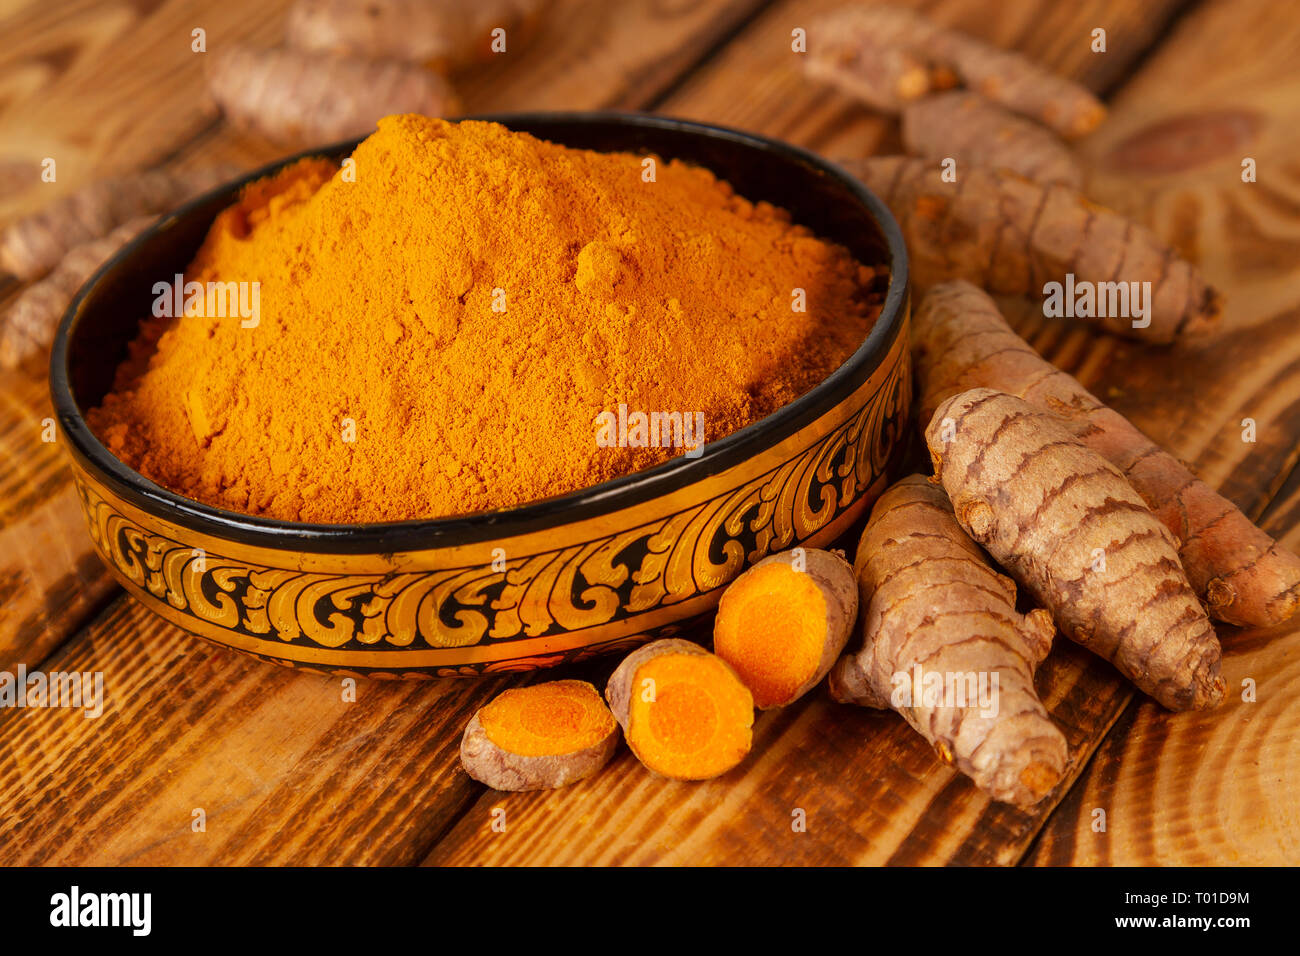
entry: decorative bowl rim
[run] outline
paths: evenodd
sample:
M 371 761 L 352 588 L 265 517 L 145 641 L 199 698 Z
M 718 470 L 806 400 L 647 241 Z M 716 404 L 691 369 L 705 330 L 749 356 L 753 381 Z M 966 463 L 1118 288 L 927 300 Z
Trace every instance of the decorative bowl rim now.
M 812 169 L 839 181 L 867 210 L 884 239 L 891 275 L 880 315 L 860 346 L 821 383 L 770 414 L 705 446 L 698 458 L 679 456 L 659 465 L 563 494 L 513 506 L 452 516 L 369 523 L 337 524 L 298 522 L 254 516 L 198 502 L 154 483 L 115 457 L 90 429 L 73 395 L 68 365 L 69 343 L 83 303 L 101 281 L 170 223 L 192 213 L 214 195 L 264 177 L 301 158 L 349 152 L 362 138 L 309 149 L 264 165 L 188 201 L 146 229 L 101 266 L 83 286 L 60 320 L 50 359 L 50 394 L 61 429 L 77 462 L 121 498 L 145 512 L 198 533 L 258 546 L 322 553 L 355 554 L 426 550 L 449 544 L 468 544 L 525 533 L 636 505 L 687 486 L 719 472 L 794 433 L 848 397 L 888 353 L 907 316 L 908 258 L 901 230 L 885 204 L 843 168 L 806 149 L 764 136 L 719 125 L 647 113 L 604 110 L 596 111 L 531 111 L 484 113 L 454 119 L 502 123 L 602 125 L 689 133 L 730 143 Z

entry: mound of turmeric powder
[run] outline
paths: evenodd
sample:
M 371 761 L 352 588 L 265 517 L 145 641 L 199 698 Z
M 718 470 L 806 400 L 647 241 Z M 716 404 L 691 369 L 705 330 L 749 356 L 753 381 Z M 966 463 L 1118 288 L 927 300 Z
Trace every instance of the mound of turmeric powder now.
M 705 441 L 713 441 L 777 409 L 821 381 L 860 344 L 878 313 L 884 270 L 859 264 L 842 248 L 820 239 L 769 204 L 749 202 L 705 169 L 658 161 L 650 177 L 641 156 L 573 150 L 492 124 L 403 116 L 385 118 L 342 169 L 323 160 L 306 160 L 246 189 L 238 203 L 219 217 L 184 279 L 200 283 L 257 283 L 255 317 L 204 297 L 178 317 L 149 317 L 91 425 L 116 455 L 153 481 L 202 502 L 251 514 L 300 521 L 351 523 L 451 515 L 529 502 L 655 465 L 685 451 L 675 432 L 651 448 L 643 430 L 601 427 L 621 414 L 671 412 L 703 424 Z

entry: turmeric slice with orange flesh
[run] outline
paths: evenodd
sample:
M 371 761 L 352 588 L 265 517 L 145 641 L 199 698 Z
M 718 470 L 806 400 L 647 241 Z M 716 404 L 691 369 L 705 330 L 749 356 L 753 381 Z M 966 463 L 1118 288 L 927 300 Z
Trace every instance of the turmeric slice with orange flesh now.
M 715 778 L 738 765 L 752 748 L 753 697 L 727 662 L 693 643 L 677 639 L 665 639 L 651 643 L 628 656 L 612 674 L 605 695 L 633 753 L 652 772 L 675 780 L 701 780 Z
M 554 789 L 579 781 L 599 771 L 616 752 L 619 728 L 594 685 L 583 681 L 563 680 L 506 690 L 477 712 L 465 728 L 460 751 L 462 765 L 471 777 L 494 789 L 510 791 Z
M 815 549 L 796 549 L 766 558 L 738 577 L 723 593 L 714 627 L 714 652 L 732 666 L 753 695 L 757 708 L 767 709 L 791 704 L 820 682 L 842 652 L 857 618 L 858 592 L 852 568 L 839 554 Z

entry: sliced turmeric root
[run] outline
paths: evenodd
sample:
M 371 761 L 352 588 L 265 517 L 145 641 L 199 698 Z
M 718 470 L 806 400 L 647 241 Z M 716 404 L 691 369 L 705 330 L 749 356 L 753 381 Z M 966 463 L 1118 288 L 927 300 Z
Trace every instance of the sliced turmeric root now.
M 732 582 L 722 595 L 714 629 L 714 652 L 732 667 L 752 693 L 758 709 L 786 706 L 805 694 L 825 676 L 846 645 L 857 616 L 858 592 L 852 569 L 839 554 L 813 549 L 795 549 L 764 559 Z
M 1069 751 L 1063 735 L 1050 719 L 1034 688 L 1033 672 L 1050 649 L 1055 630 L 1049 613 L 1038 608 L 1022 616 L 1016 609 L 1016 586 L 990 566 L 980 548 L 959 526 L 945 492 L 923 477 L 915 474 L 897 483 L 878 498 L 857 550 L 855 565 L 865 607 L 862 648 L 840 659 L 831 672 L 830 691 L 836 701 L 898 711 L 934 748 L 943 761 L 952 764 L 996 800 L 1029 807 L 1055 788 L 1063 773 Z M 951 700 L 941 693 L 930 696 L 934 674 L 956 689 Z
M 1010 327 L 991 298 L 969 282 L 957 281 L 933 286 L 913 316 L 913 351 L 920 388 L 922 423 L 927 422 L 941 400 L 977 385 L 1005 391 L 1058 416 L 1077 438 L 1117 466 L 1155 514 L 1179 541 L 1180 556 L 1189 581 L 1217 620 L 1253 628 L 1275 625 L 1293 616 L 1300 607 L 1300 557 L 1283 547 L 1229 501 L 1197 478 L 1188 468 L 1083 387 L 1076 379 L 1045 361 Z
M 959 524 L 1049 611 L 1065 635 L 1115 665 L 1134 684 L 1171 710 L 1203 709 L 1217 705 L 1225 694 L 1219 641 L 1180 564 L 1176 541 L 1115 466 L 1077 440 L 1058 418 L 1006 393 L 978 387 L 952 397 L 939 406 L 924 433 L 938 479 L 949 495 Z
M 726 662 L 692 642 L 666 638 L 652 643 L 630 654 L 612 674 L 605 695 L 632 751 L 647 768 L 661 776 L 681 780 L 702 780 L 717 777 L 738 765 L 752 747 L 753 696 Z
M 609 761 L 618 746 L 618 726 L 596 688 L 585 681 L 561 680 L 504 691 L 476 713 L 464 731 L 460 751 L 462 765 L 470 776 L 496 790 L 513 791 L 558 788 L 593 775 Z

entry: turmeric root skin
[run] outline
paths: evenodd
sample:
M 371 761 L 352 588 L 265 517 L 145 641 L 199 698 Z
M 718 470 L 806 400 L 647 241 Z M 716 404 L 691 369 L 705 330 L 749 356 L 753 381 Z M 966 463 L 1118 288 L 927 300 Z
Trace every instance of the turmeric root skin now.
M 854 561 L 865 609 L 862 621 L 863 647 L 839 661 L 832 672 L 831 693 L 836 700 L 883 709 L 893 707 L 929 742 L 944 761 L 953 764 L 996 800 L 1029 807 L 1042 799 L 1060 781 L 1069 756 L 1065 738 L 1048 716 L 1034 689 L 1033 672 L 1050 649 L 1055 630 L 1047 611 L 1016 612 L 1016 585 L 992 569 L 977 546 L 958 525 L 945 493 L 919 474 L 896 483 L 877 500 Z M 995 688 L 995 713 L 984 714 L 974 702 L 962 707 L 910 697 L 896 707 L 891 700 L 901 684 L 909 688 L 916 667 L 927 673 L 973 675 Z
M 0 326 L 0 368 L 13 369 L 51 345 L 59 322 L 79 290 L 104 263 L 151 224 L 154 217 L 145 216 L 130 221 L 114 229 L 106 236 L 90 240 L 71 249 L 52 273 L 23 291 L 6 312 Z
M 714 629 L 714 652 L 732 667 L 752 693 L 759 710 L 785 706 L 800 698 L 820 682 L 843 651 L 857 618 L 858 592 L 852 568 L 839 554 L 815 549 L 798 549 L 799 553 L 788 551 L 763 559 L 732 582 L 722 595 Z
M 1047 608 L 1066 635 L 1110 662 L 1141 689 L 1171 710 L 1201 709 L 1216 705 L 1224 695 L 1218 639 L 1180 565 L 1175 539 L 1110 462 L 1075 439 L 1063 422 L 1008 394 L 978 387 L 949 398 L 938 407 L 925 433 L 938 480 L 951 498 L 958 523 Z
M 681 780 L 702 780 L 717 777 L 740 764 L 752 746 L 753 696 L 725 661 L 692 642 L 665 638 L 647 645 L 630 654 L 612 674 L 605 690 L 614 717 L 622 727 L 630 749 L 647 768 L 660 776 Z
M 902 138 L 908 153 L 931 160 L 956 159 L 959 177 L 969 167 L 1002 168 L 1043 185 L 1059 184 L 1077 190 L 1082 184 L 1082 173 L 1070 150 L 1049 130 L 1009 112 L 977 94 L 964 91 L 953 91 L 923 98 L 906 106 L 902 114 Z
M 810 47 L 805 63 L 806 74 L 813 80 L 834 86 L 874 108 L 886 112 L 898 112 L 907 103 L 928 93 L 936 83 L 926 60 L 906 43 L 911 24 L 903 19 L 874 17 L 869 9 L 843 8 L 814 21 L 809 29 Z
M 1251 522 L 1249 518 L 1124 418 L 1085 389 L 1076 379 L 1042 359 L 1007 323 L 990 297 L 965 281 L 933 286 L 913 315 L 913 350 L 921 397 L 920 421 L 927 422 L 943 399 L 972 387 L 990 387 L 1009 393 L 1058 416 L 1076 437 L 1118 467 L 1151 510 L 1179 542 L 1180 556 L 1189 581 L 1217 620 L 1248 627 L 1268 627 L 1292 617 L 1300 606 L 1300 559 Z
M 1105 117 L 1105 108 L 1087 89 L 1055 74 L 1015 52 L 1003 50 L 961 32 L 940 27 L 914 11 L 881 4 L 846 6 L 816 20 L 809 28 L 810 47 L 807 68 L 810 76 L 832 83 L 879 110 L 896 111 L 906 102 L 954 84 L 956 80 L 1009 110 L 1027 116 L 1071 139 L 1093 130 Z
M 955 184 L 941 181 L 937 165 L 926 160 L 893 156 L 843 162 L 844 166 L 884 200 L 899 221 L 908 246 L 911 275 L 922 288 L 947 280 L 964 279 L 997 294 L 1037 296 L 1047 281 L 1063 282 L 1067 273 L 1093 284 L 1151 282 L 1149 325 L 1134 328 L 1132 317 L 1112 315 L 1087 320 L 1112 333 L 1143 341 L 1163 343 L 1215 330 L 1220 311 L 1220 298 L 1191 263 L 1184 260 L 1146 228 L 1059 185 L 1044 186 L 1009 172 L 979 167 L 959 169 Z
M 563 680 L 505 691 L 473 716 L 463 734 L 460 750 L 461 764 L 471 777 L 496 790 L 517 791 L 559 788 L 589 777 L 605 766 L 617 749 L 619 729 L 595 687 L 583 681 Z
M 441 71 L 452 71 L 493 58 L 491 31 L 497 28 L 506 29 L 507 51 L 526 41 L 548 0 L 462 0 L 458 2 L 432 2 L 425 0 L 299 0 L 290 8 L 287 25 L 287 43 L 295 49 L 335 55 L 415 63 Z
M 0 268 L 24 282 L 35 280 L 55 269 L 66 256 L 79 246 L 108 235 L 113 229 L 139 217 L 160 214 L 236 175 L 237 170 L 234 166 L 218 165 L 192 171 L 155 170 L 97 181 L 53 203 L 36 213 L 19 219 L 0 231 Z
M 260 49 L 233 44 L 209 55 L 208 91 L 232 124 L 278 143 L 322 144 L 372 133 L 379 119 L 390 114 L 413 113 L 442 117 L 455 114 L 459 105 L 443 77 L 420 66 L 401 62 L 342 57 L 288 49 Z

